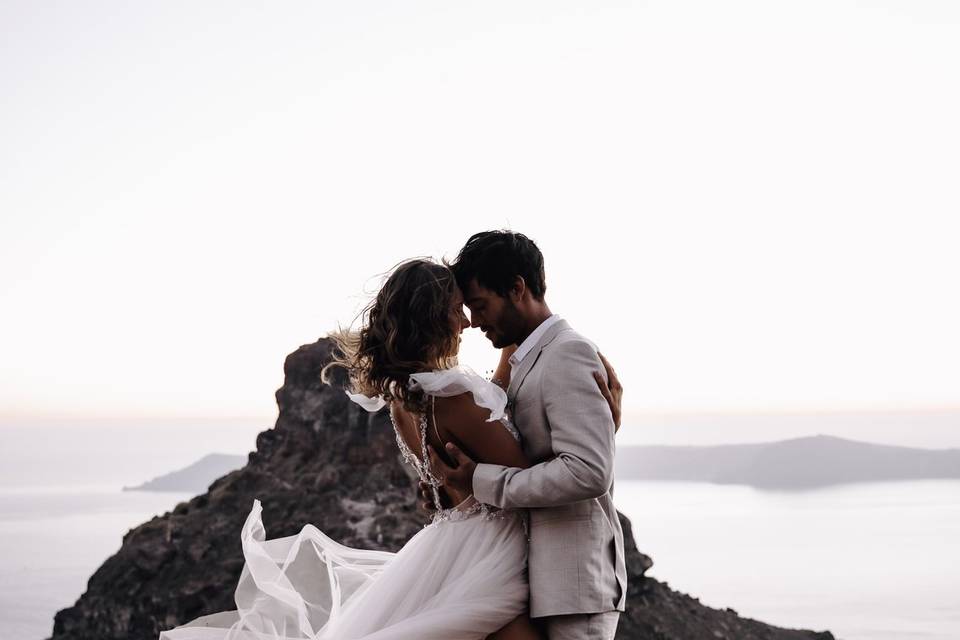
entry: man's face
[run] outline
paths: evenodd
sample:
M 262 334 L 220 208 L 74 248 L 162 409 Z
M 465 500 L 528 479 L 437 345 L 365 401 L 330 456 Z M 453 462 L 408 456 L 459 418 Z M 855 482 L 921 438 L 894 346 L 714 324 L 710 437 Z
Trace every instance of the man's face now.
M 463 290 L 464 302 L 470 311 L 471 326 L 480 328 L 496 348 L 502 348 L 516 343 L 522 330 L 522 319 L 519 311 L 511 299 L 499 296 L 496 292 L 479 285 L 474 277 Z

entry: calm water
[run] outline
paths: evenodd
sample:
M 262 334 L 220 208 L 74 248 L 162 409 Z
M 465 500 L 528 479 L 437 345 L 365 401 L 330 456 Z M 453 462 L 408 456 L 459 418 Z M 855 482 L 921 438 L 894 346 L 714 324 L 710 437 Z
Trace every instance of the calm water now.
M 855 485 L 797 493 L 760 491 L 747 487 L 689 483 L 621 482 L 616 487 L 616 503 L 632 519 L 638 546 L 655 560 L 649 574 L 713 607 L 733 607 L 739 614 L 783 626 L 830 630 L 842 640 L 960 639 L 960 481 L 914 481 Z M 209 452 L 241 453 L 250 449 L 258 427 L 230 428 L 219 432 L 172 426 L 164 429 L 59 431 L 0 429 L 0 602 L 0 637 L 38 640 L 50 636 L 54 611 L 72 604 L 86 588 L 87 579 L 104 560 L 118 550 L 125 531 L 173 507 L 189 495 L 119 491 L 120 485 L 136 483 L 189 463 Z
M 177 493 L 120 492 L 117 487 L 87 487 L 59 491 L 54 488 L 24 491 L 0 490 L 0 585 L 0 637 L 27 640 L 40 640 L 51 635 L 54 612 L 71 605 L 86 590 L 87 580 L 104 560 L 119 550 L 122 537 L 130 528 L 170 509 L 189 495 Z
M 706 605 L 719 608 L 730 606 L 742 615 L 782 626 L 831 631 L 844 640 L 960 639 L 960 480 L 932 480 L 851 485 L 796 493 L 760 491 L 749 487 L 689 483 L 621 482 L 616 488 L 615 502 L 632 519 L 637 546 L 655 560 L 649 574 L 669 583 L 671 587 L 698 597 Z
M 50 637 L 55 611 L 72 605 L 86 589 L 88 578 L 103 561 L 119 550 L 124 533 L 141 523 L 167 511 L 190 495 L 181 493 L 121 492 L 122 486 L 136 484 L 191 463 L 210 452 L 242 454 L 255 448 L 255 435 L 271 425 L 252 423 L 208 423 L 198 424 L 116 424 L 108 426 L 0 425 L 0 638 L 39 640 Z

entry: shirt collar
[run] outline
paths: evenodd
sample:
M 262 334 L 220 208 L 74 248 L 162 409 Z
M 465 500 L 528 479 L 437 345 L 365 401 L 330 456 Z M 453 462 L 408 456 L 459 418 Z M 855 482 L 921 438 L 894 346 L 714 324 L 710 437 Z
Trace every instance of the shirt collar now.
M 538 326 L 520 345 L 514 353 L 510 356 L 509 361 L 512 368 L 515 368 L 526 356 L 532 349 L 549 327 L 561 319 L 557 313 L 553 313 Z

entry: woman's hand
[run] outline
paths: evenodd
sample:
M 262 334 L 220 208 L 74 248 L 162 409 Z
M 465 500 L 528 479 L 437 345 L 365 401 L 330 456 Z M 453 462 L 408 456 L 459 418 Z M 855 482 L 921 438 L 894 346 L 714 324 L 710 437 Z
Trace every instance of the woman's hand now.
M 598 354 L 606 370 L 609 381 L 609 387 L 600 372 L 594 371 L 593 374 L 601 392 L 607 401 L 611 411 L 615 425 L 615 431 L 618 431 L 621 423 L 621 409 L 623 388 L 610 362 L 598 351 Z

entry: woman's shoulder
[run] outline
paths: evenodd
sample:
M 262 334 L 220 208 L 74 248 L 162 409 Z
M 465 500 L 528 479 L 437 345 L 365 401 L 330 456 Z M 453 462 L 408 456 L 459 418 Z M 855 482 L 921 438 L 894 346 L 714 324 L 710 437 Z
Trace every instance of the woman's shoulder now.
M 489 410 L 490 415 L 486 420 L 490 421 L 498 419 L 504 415 L 508 397 L 501 387 L 479 375 L 469 367 L 464 365 L 458 365 L 451 368 L 411 374 L 408 387 L 413 390 L 421 390 L 425 393 L 440 399 L 445 411 L 471 411 L 470 405 Z
M 485 421 L 489 418 L 491 411 L 480 406 L 474 401 L 473 395 L 469 392 L 451 396 L 435 397 L 434 415 L 437 422 L 447 426 L 464 424 Z

